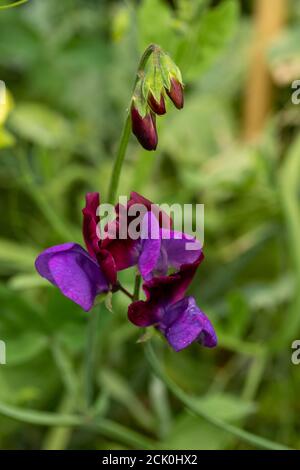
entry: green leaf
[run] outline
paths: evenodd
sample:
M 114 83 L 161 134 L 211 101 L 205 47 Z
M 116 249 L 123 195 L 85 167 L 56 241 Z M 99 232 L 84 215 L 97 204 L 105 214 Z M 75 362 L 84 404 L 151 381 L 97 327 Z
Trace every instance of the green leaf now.
M 177 43 L 175 31 L 172 27 L 174 20 L 173 21 L 171 10 L 163 0 L 144 0 L 139 7 L 137 16 L 138 20 L 139 42 L 141 52 L 151 43 L 159 44 L 163 48 L 170 52 L 174 51 L 172 45 Z
M 1 271 L 6 273 L 10 273 L 17 270 L 23 271 L 34 270 L 34 261 L 38 253 L 35 249 L 29 247 L 29 246 L 14 242 L 3 239 L 0 239 L 0 253 Z
M 217 394 L 210 394 L 203 398 L 199 399 L 199 403 L 203 409 L 205 409 L 207 413 L 212 414 L 216 417 L 223 420 L 231 422 L 244 418 L 256 411 L 256 406 L 253 402 L 243 401 L 240 397 L 228 394 L 219 393 Z
M 70 144 L 72 135 L 68 122 L 57 112 L 42 104 L 30 102 L 24 102 L 18 104 L 11 114 L 9 120 L 12 129 L 20 136 L 30 141 L 49 148 L 56 148 L 56 147 Z
M 217 429 L 200 418 L 194 417 L 186 413 L 184 413 L 177 418 L 175 422 L 173 422 L 172 430 L 168 437 L 162 442 L 161 447 L 163 449 L 208 450 L 220 450 L 226 448 L 232 440 L 232 436 L 221 430 Z
M 19 365 L 27 362 L 31 360 L 42 352 L 47 348 L 48 344 L 48 338 L 44 336 L 39 332 L 27 331 L 22 334 L 18 337 L 14 338 L 10 338 L 7 342 L 7 365 L 12 366 Z
M 183 44 L 182 61 L 178 64 L 184 72 L 184 77 L 189 80 L 192 80 L 207 70 L 218 57 L 229 43 L 235 33 L 238 22 L 239 14 L 239 10 L 238 3 L 234 0 L 228 0 L 213 9 L 209 10 L 197 19 L 197 25 L 190 29 L 190 34 Z
M 36 273 L 32 274 L 31 273 L 29 274 L 18 274 L 14 276 L 11 277 L 8 283 L 8 285 L 11 289 L 16 290 L 21 290 L 34 288 L 42 286 L 47 286 L 49 285 L 47 280 L 43 278 Z
M 170 109 L 170 113 L 165 117 L 166 126 L 161 128 L 160 133 L 160 148 L 169 154 L 173 160 L 183 165 L 182 169 L 187 168 L 187 164 L 191 164 L 192 171 L 199 178 L 194 165 L 199 164 L 211 156 L 214 156 L 223 150 L 221 144 L 226 141 L 227 146 L 234 142 L 234 125 L 232 113 L 227 103 L 216 97 L 190 94 L 186 100 L 184 109 L 180 113 L 176 110 Z M 220 166 L 226 167 L 227 174 L 230 178 L 230 171 L 237 163 L 240 168 L 246 165 L 243 161 L 237 162 L 233 159 L 223 158 L 220 163 Z M 207 161 L 206 164 L 218 170 L 219 165 L 214 166 L 214 162 Z M 222 178 L 222 170 L 220 167 L 218 178 Z M 207 175 L 203 174 L 202 179 L 206 182 Z

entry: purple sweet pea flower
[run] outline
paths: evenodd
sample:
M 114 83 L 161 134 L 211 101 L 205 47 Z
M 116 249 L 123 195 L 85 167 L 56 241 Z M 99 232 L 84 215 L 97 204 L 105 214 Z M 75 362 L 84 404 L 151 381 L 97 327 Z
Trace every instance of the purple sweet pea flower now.
M 169 343 L 176 352 L 189 346 L 192 342 L 196 341 L 207 347 L 214 347 L 217 343 L 216 335 L 213 327 L 211 323 L 204 313 L 198 308 L 193 297 L 184 297 L 186 291 L 193 278 L 198 267 L 204 256 L 201 254 L 197 261 L 191 264 L 183 265 L 179 272 L 168 276 L 156 277 L 144 283 L 143 288 L 146 295 L 146 300 L 133 302 L 129 307 L 128 312 L 129 320 L 137 326 L 141 327 L 154 326 L 164 335 Z
M 189 235 L 172 230 L 172 220 L 149 201 L 137 193 L 133 193 L 126 207 L 116 206 L 116 219 L 111 223 L 117 234 L 125 227 L 127 239 L 111 237 L 100 239 L 97 233 L 99 197 L 99 193 L 89 193 L 86 197 L 86 205 L 83 211 L 83 234 L 87 250 L 75 243 L 68 243 L 48 248 L 37 257 L 35 265 L 39 274 L 61 290 L 63 294 L 87 311 L 93 307 L 97 295 L 118 289 L 117 272 L 137 264 L 145 282 L 143 286 L 147 300 L 134 302 L 129 306 L 128 314 L 131 321 L 138 326 L 143 327 L 153 325 L 164 334 L 170 344 L 177 352 L 195 341 L 201 342 L 204 346 L 211 347 L 216 346 L 216 336 L 210 321 L 196 305 L 193 297 L 185 297 L 185 293 L 203 257 L 200 243 Z M 143 206 L 144 214 L 139 222 L 140 230 L 137 237 L 130 237 L 130 223 L 136 219 L 129 210 L 135 203 Z M 167 276 L 170 267 L 179 271 Z
M 87 249 L 87 251 L 76 243 L 68 243 L 51 247 L 42 252 L 36 259 L 35 265 L 39 274 L 60 289 L 62 293 L 87 311 L 91 309 L 98 294 L 114 289 L 117 285 L 117 271 L 131 266 L 133 261 L 131 255 L 132 240 L 101 240 L 98 235 L 97 226 L 100 220 L 97 212 L 100 202 L 99 192 L 86 194 L 86 205 L 83 211 L 83 235 Z M 149 201 L 136 194 L 135 199 L 151 205 Z M 115 250 L 109 251 L 112 246 Z

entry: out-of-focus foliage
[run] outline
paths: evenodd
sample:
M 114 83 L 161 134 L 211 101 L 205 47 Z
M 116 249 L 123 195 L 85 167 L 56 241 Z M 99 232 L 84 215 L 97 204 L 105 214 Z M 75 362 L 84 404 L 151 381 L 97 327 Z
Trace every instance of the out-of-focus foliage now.
M 0 12 L 0 76 L 9 91 L 5 107 L 0 112 L 0 205 L 2 217 L 0 240 L 0 338 L 7 343 L 7 365 L 0 365 L 0 403 L 26 408 L 68 414 L 84 410 L 83 391 L 83 360 L 87 315 L 36 275 L 33 264 L 36 254 L 47 246 L 71 240 L 81 242 L 80 217 L 85 192 L 99 190 L 105 199 L 113 161 L 140 54 L 151 41 L 157 43 L 169 52 L 181 68 L 186 87 L 185 107 L 180 113 L 169 106 L 167 115 L 159 123 L 160 142 L 156 154 L 143 152 L 132 137 L 121 179 L 120 192 L 139 191 L 156 203 L 205 203 L 205 260 L 191 289 L 198 303 L 212 320 L 219 336 L 219 347 L 210 352 L 196 345 L 176 355 L 157 337 L 156 347 L 169 375 L 214 415 L 264 436 L 296 448 L 300 448 L 298 414 L 299 369 L 291 363 L 291 342 L 300 337 L 300 227 L 299 194 L 300 171 L 299 108 L 291 103 L 291 81 L 300 77 L 299 62 L 300 11 L 297 5 L 291 6 L 290 23 L 268 50 L 270 69 L 276 85 L 272 114 L 258 140 L 248 143 L 242 140 L 243 108 L 253 23 L 245 1 L 227 0 L 212 3 L 207 0 L 144 0 L 137 2 L 82 0 L 31 0 L 22 7 Z M 246 448 L 246 444 L 188 413 L 151 372 L 137 341 L 142 332 L 126 321 L 127 301 L 117 294 L 113 299 L 113 314 L 103 307 L 100 320 L 97 365 L 98 396 L 95 412 L 99 419 L 106 417 L 155 442 L 155 448 Z M 40 427 L 0 416 L 0 448 L 129 448 L 133 445 L 123 436 L 75 428 L 68 429 Z M 122 273 L 124 285 L 132 290 L 130 273 Z

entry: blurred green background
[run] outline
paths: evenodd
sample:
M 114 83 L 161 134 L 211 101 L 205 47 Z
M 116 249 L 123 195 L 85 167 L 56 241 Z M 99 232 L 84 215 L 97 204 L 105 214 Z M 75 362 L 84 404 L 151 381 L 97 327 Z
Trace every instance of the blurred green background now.
M 219 338 L 219 347 L 209 351 L 196 345 L 176 354 L 159 338 L 154 340 L 156 351 L 169 376 L 187 393 L 196 397 L 211 415 L 265 437 L 300 449 L 299 406 L 300 366 L 291 364 L 292 341 L 300 338 L 300 219 L 299 200 L 300 178 L 300 105 L 292 105 L 292 81 L 300 78 L 300 3 L 281 0 L 269 1 L 146 0 L 136 1 L 90 0 L 31 0 L 25 5 L 0 12 L 0 79 L 6 83 L 8 94 L 5 106 L 0 107 L 0 183 L 1 191 L 0 276 L 0 339 L 6 342 L 7 365 L 0 365 L 0 448 L 5 449 L 102 449 L 143 447 L 143 440 L 154 442 L 154 449 L 242 449 L 254 447 L 189 413 L 152 372 L 138 341 L 142 332 L 127 321 L 127 300 L 118 294 L 113 297 L 113 314 L 102 306 L 99 324 L 96 372 L 97 398 L 92 412 L 99 425 L 96 430 L 83 426 L 58 427 L 34 424 L 35 417 L 51 411 L 62 416 L 84 412 L 84 358 L 87 314 L 36 275 L 33 264 L 36 254 L 51 245 L 73 240 L 81 243 L 81 210 L 86 192 L 98 190 L 105 197 L 139 57 L 149 42 L 156 42 L 169 52 L 181 69 L 186 87 L 184 109 L 179 112 L 169 105 L 167 116 L 159 120 L 159 144 L 157 152 L 146 153 L 132 136 L 119 187 L 122 195 L 134 190 L 157 203 L 205 203 L 205 258 L 191 289 L 199 305 L 213 321 Z M 121 274 L 125 285 L 131 290 L 131 272 Z M 25 410 L 35 410 L 41 413 L 34 416 Z M 275 3 L 266 13 L 266 3 Z

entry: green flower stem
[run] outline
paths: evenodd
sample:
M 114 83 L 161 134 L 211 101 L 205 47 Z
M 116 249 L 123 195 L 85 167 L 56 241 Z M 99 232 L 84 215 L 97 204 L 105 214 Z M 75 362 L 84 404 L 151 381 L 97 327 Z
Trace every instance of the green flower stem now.
M 136 273 L 135 282 L 133 297 L 133 301 L 135 301 L 139 300 L 140 287 L 141 283 L 141 275 L 137 274 Z
M 16 7 L 27 2 L 29 0 L 19 0 L 17 1 L 7 5 L 0 6 L 0 10 L 8 9 L 11 8 Z
M 50 345 L 54 361 L 57 367 L 61 377 L 62 382 L 68 395 L 71 396 L 77 397 L 79 387 L 76 373 L 74 369 L 73 370 L 73 365 L 71 360 L 64 350 L 59 341 L 55 338 Z
M 25 410 L 0 402 L 0 414 L 19 421 L 35 425 L 48 426 L 71 427 L 83 427 L 95 432 L 98 432 L 102 435 L 111 439 L 115 439 L 120 442 L 133 448 L 150 450 L 155 448 L 155 443 L 149 439 L 119 424 L 107 419 L 101 419 L 93 421 L 84 416 L 67 414 L 61 414 L 46 412 L 41 412 L 34 410 Z
M 129 111 L 128 111 L 125 123 L 122 132 L 121 138 L 117 155 L 114 165 L 110 182 L 108 196 L 108 201 L 111 205 L 115 202 L 121 171 L 125 156 L 131 130 L 131 119 Z
M 102 307 L 102 303 L 94 307 L 90 313 L 89 316 L 87 328 L 86 346 L 85 363 L 85 386 L 86 406 L 88 410 L 91 406 L 94 398 L 95 374 L 95 367 L 97 348 L 97 340 L 99 309 L 103 308 Z
M 161 367 L 160 362 L 159 362 L 149 341 L 145 344 L 145 351 L 146 357 L 155 375 L 163 381 L 167 387 L 186 407 L 189 410 L 194 414 L 204 419 L 208 422 L 222 430 L 229 433 L 253 446 L 257 448 L 272 450 L 292 450 L 285 446 L 243 430 L 220 419 L 209 414 L 194 398 L 189 396 L 174 383 L 166 374 Z
M 118 283 L 117 288 L 117 290 L 122 292 L 123 293 L 129 298 L 132 300 L 133 300 L 133 296 L 125 287 L 120 284 L 122 283 Z
M 135 83 L 136 84 L 138 78 L 139 72 L 143 71 L 151 54 L 160 50 L 160 46 L 159 46 L 155 44 L 150 44 L 146 49 L 143 54 L 140 61 L 138 68 L 138 71 Z
M 128 109 L 126 118 L 122 132 L 119 146 L 113 169 L 109 186 L 108 197 L 108 202 L 112 204 L 116 201 L 115 200 L 118 188 L 122 167 L 125 157 L 131 130 L 131 124 L 130 109 Z M 140 61 L 137 72 L 134 85 L 134 89 L 137 82 L 138 78 L 143 71 L 151 54 L 155 51 L 159 50 L 159 46 L 152 44 L 147 47 L 147 48 L 143 54 Z

